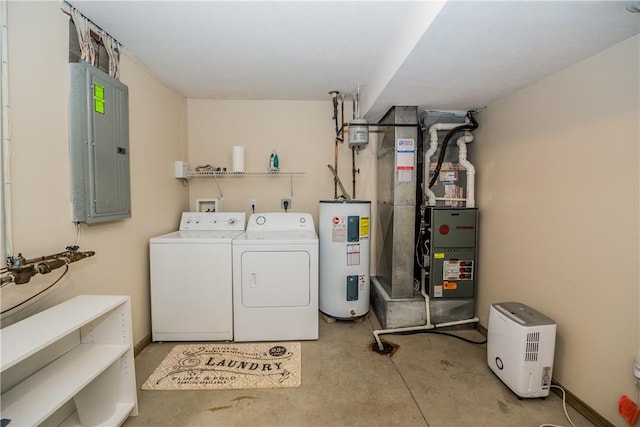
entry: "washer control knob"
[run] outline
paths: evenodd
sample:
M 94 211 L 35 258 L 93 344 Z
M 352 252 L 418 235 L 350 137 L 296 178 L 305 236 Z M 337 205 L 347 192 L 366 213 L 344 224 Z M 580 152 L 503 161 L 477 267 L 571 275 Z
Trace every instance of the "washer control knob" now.
M 266 218 L 263 216 L 261 215 L 256 218 L 256 223 L 259 225 L 264 225 L 266 221 Z
M 231 225 L 232 225 L 236 223 L 236 218 L 231 217 L 230 219 L 229 217 L 228 224 Z
M 304 224 L 306 222 L 306 218 L 304 217 L 300 217 L 299 221 Z

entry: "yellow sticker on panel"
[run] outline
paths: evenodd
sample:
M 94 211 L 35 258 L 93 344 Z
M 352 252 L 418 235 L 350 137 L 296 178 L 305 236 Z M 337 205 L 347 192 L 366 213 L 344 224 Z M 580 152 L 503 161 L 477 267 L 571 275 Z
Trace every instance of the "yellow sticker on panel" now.
M 101 100 L 104 100 L 104 86 L 101 85 L 97 83 L 94 83 L 94 98 Z
M 104 114 L 105 114 L 105 105 L 104 100 L 102 100 L 95 98 L 94 101 L 94 109 L 97 113 Z
M 434 258 L 437 259 L 443 259 L 445 258 L 445 254 L 443 253 L 434 253 Z
M 360 239 L 367 238 L 369 237 L 369 217 L 360 217 Z

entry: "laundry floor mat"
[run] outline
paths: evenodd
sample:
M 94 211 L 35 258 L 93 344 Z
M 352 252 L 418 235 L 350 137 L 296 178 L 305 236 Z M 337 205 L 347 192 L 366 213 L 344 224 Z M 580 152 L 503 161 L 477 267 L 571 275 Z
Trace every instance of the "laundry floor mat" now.
M 142 386 L 143 390 L 193 390 L 298 387 L 301 383 L 301 346 L 299 342 L 282 342 L 280 343 L 215 343 L 181 344 L 175 346 Z

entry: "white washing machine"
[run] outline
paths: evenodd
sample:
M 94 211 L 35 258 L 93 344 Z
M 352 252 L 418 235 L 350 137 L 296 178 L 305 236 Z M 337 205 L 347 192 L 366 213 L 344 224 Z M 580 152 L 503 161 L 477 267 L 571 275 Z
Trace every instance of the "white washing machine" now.
M 248 221 L 246 233 L 233 240 L 233 261 L 234 341 L 254 341 L 309 340 L 318 339 L 318 238 L 311 215 L 300 213 L 265 213 L 251 215 Z
M 186 212 L 182 214 L 179 231 L 167 234 L 150 239 L 150 272 L 151 296 L 152 341 L 213 341 L 233 339 L 232 288 L 232 240 L 244 233 L 245 221 L 245 213 L 217 212 Z

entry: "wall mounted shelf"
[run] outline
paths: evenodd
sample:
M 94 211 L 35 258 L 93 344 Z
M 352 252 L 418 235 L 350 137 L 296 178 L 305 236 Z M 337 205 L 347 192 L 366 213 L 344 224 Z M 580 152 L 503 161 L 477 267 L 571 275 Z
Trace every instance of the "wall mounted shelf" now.
M 262 172 L 242 172 L 220 171 L 208 171 L 210 170 L 193 171 L 189 170 L 188 173 L 188 177 L 231 177 L 254 176 L 300 176 L 304 175 L 304 172 L 290 172 L 286 171 L 270 172 L 266 171 Z
M 247 177 L 289 177 L 290 185 L 290 197 L 293 197 L 293 176 L 303 176 L 305 172 L 283 171 L 272 172 L 268 171 L 254 172 L 249 171 L 247 172 L 219 171 L 206 169 L 204 170 L 183 170 L 180 174 L 175 176 L 183 179 L 186 174 L 186 179 L 195 178 L 208 178 L 213 177 L 215 180 L 220 194 L 220 198 L 222 198 L 222 190 L 217 178 L 234 177 L 232 178 Z

